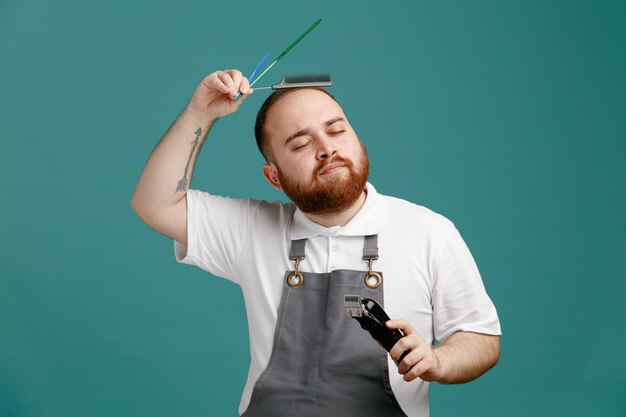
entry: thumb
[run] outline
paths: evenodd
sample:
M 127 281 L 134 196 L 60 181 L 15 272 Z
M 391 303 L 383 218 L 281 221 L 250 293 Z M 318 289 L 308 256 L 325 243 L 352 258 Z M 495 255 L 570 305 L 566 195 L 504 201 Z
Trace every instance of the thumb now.
M 409 323 L 405 320 L 388 320 L 385 324 L 387 328 L 393 329 L 397 329 L 401 330 L 404 335 L 407 336 L 413 334 L 417 334 L 417 333 Z
M 247 93 L 241 95 L 233 100 L 231 107 L 233 112 L 237 111 L 244 101 L 254 92 L 251 88 Z

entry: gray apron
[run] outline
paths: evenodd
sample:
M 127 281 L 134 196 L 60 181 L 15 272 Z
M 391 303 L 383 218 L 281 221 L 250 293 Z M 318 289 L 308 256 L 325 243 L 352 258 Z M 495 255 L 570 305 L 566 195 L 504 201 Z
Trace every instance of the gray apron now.
M 369 263 L 369 271 L 335 270 L 329 273 L 298 272 L 299 263 L 304 259 L 306 239 L 292 241 L 290 259 L 295 262 L 295 270 L 286 272 L 274 336 L 273 348 L 268 365 L 255 383 L 249 405 L 241 417 L 351 417 L 376 417 L 407 416 L 400 407 L 392 391 L 388 377 L 387 354 L 356 321 L 346 315 L 343 296 L 350 294 L 371 298 L 383 305 L 382 273 L 372 271 L 372 261 L 378 258 L 377 235 L 365 237 L 363 259 Z

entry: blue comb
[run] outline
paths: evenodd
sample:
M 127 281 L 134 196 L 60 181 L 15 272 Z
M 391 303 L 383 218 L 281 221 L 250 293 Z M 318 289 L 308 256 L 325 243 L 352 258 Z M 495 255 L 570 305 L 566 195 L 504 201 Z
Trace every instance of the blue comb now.
M 267 59 L 267 58 L 269 55 L 269 51 L 267 51 L 261 60 L 254 69 L 248 78 L 248 79 L 251 84 L 255 76 L 259 70 L 263 65 Z
M 267 59 L 269 55 L 269 51 L 267 51 L 260 61 L 256 66 L 252 72 L 247 78 L 248 78 L 249 83 L 252 83 L 253 78 L 255 77 L 258 72 L 262 67 Z M 235 99 L 236 100 L 240 99 L 239 98 L 242 94 L 240 91 Z

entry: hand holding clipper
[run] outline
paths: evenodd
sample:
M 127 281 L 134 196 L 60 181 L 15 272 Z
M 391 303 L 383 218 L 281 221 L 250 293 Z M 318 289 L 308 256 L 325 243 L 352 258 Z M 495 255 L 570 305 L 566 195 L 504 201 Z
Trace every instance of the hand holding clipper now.
M 400 330 L 387 328 L 385 324 L 390 318 L 379 304 L 374 300 L 356 295 L 345 295 L 344 301 L 347 315 L 357 320 L 363 329 L 367 330 L 374 339 L 376 340 L 389 352 L 393 347 L 404 335 Z M 399 358 L 398 363 L 410 352 L 407 349 Z

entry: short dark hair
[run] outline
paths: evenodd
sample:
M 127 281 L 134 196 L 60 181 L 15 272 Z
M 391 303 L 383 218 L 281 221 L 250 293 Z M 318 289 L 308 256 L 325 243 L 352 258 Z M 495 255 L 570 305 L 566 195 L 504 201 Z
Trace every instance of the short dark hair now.
M 266 122 L 267 114 L 271 107 L 283 97 L 295 91 L 307 89 L 320 91 L 326 94 L 339 104 L 333 95 L 327 90 L 321 87 L 300 87 L 296 88 L 280 89 L 271 94 L 265 101 L 259 110 L 257 114 L 254 130 L 257 145 L 261 153 L 268 162 L 273 158 L 267 140 L 264 128 Z

